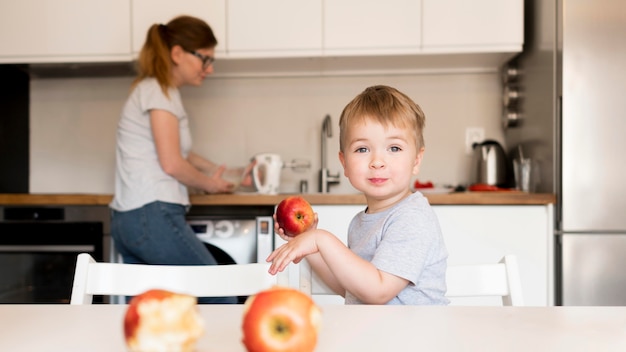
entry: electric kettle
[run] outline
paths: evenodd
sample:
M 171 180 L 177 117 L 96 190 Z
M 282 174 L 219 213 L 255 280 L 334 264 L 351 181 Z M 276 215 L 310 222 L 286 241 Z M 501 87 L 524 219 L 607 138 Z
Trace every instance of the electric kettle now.
M 260 194 L 277 194 L 280 183 L 281 171 L 284 165 L 284 164 L 279 154 L 264 153 L 262 154 L 258 154 L 253 158 L 256 162 L 252 170 L 252 177 L 255 187 Z
M 472 182 L 485 184 L 502 187 L 506 186 L 508 181 L 507 168 L 507 159 L 503 148 L 497 141 L 491 140 L 485 140 L 484 142 L 473 144 L 473 159 Z

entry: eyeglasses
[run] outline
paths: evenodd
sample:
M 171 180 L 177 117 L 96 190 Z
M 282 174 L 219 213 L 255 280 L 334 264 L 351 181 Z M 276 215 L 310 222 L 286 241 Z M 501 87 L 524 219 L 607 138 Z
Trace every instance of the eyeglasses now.
M 205 70 L 210 66 L 212 65 L 215 60 L 215 58 L 210 56 L 208 56 L 201 54 L 196 51 L 186 51 L 189 53 L 195 56 L 201 60 L 203 69 Z

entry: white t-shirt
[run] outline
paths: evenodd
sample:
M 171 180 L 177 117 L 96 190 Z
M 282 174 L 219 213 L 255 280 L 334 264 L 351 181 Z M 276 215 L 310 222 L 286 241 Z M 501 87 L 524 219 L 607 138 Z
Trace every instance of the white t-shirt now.
M 348 244 L 350 249 L 360 257 L 370 262 L 380 270 L 408 280 L 409 284 L 387 304 L 392 305 L 447 305 L 450 301 L 445 297 L 446 289 L 445 275 L 448 255 L 437 217 L 427 200 L 420 192 L 415 192 L 391 208 L 379 213 L 367 214 L 364 210 L 355 216 L 348 229 Z M 345 292 L 345 304 L 363 304 L 360 300 L 349 292 Z
M 186 186 L 164 172 L 159 163 L 150 122 L 150 110 L 156 109 L 168 111 L 178 118 L 179 128 L 180 147 L 183 157 L 187 157 L 192 145 L 188 119 L 182 103 L 179 90 L 173 87 L 168 90 L 169 98 L 165 96 L 157 80 L 153 78 L 146 78 L 137 85 L 131 93 L 123 108 L 117 131 L 115 188 L 114 199 L 110 205 L 114 210 L 125 211 L 136 209 L 151 202 L 160 201 L 185 205 L 189 205 L 189 198 Z

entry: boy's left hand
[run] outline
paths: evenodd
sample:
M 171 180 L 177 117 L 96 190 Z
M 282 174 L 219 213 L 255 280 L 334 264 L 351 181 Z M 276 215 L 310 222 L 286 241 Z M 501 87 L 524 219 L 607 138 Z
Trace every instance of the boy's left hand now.
M 276 231 L 282 238 L 289 241 L 275 250 L 267 257 L 266 262 L 271 262 L 272 264 L 269 270 L 270 274 L 276 275 L 275 274 L 284 270 L 288 264 L 292 262 L 296 264 L 300 262 L 305 256 L 318 252 L 318 249 L 316 241 L 316 234 L 319 232 L 314 229 L 308 230 L 295 237 L 288 236 L 280 229 L 281 232 Z

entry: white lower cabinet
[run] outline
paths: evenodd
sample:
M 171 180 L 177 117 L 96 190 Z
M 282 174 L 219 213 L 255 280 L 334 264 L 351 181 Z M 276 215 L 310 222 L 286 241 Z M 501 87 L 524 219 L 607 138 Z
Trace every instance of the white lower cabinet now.
M 525 306 L 545 306 L 554 304 L 554 266 L 553 205 L 441 205 L 433 207 L 438 217 L 449 254 L 447 265 L 498 262 L 504 255 L 513 254 L 517 256 L 522 284 Z M 455 298 L 452 304 L 461 305 L 478 303 L 500 305 L 502 301 L 498 298 L 477 300 L 472 298 L 467 299 Z
M 543 306 L 554 305 L 554 286 L 553 209 L 553 205 L 434 205 L 433 207 L 438 217 L 449 254 L 448 264 L 490 263 L 499 261 L 504 255 L 513 254 L 517 255 L 523 289 L 525 306 Z M 346 243 L 348 226 L 355 214 L 364 209 L 365 205 L 314 205 L 314 210 L 318 213 L 319 221 L 318 227 L 328 230 Z M 318 281 L 313 281 L 313 297 L 316 302 L 322 304 L 343 304 L 343 298 L 337 295 L 324 294 L 326 288 Z M 456 298 L 450 303 L 454 305 L 501 305 L 500 298 Z M 290 282 L 297 288 L 299 265 L 292 264 L 290 268 Z M 277 246 L 284 242 L 278 238 Z

